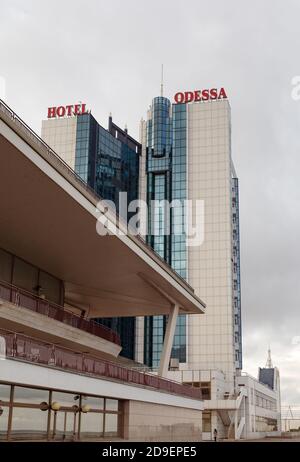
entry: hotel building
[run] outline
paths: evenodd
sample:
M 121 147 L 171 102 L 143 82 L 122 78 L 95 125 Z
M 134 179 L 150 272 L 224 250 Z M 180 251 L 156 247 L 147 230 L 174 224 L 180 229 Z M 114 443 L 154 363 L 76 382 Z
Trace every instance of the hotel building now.
M 241 387 L 242 350 L 240 262 L 239 211 L 239 185 L 231 154 L 231 108 L 224 89 L 220 98 L 192 101 L 192 93 L 188 92 L 189 102 L 184 102 L 184 92 L 179 104 L 172 104 L 168 98 L 162 96 L 154 98 L 148 111 L 146 120 L 141 120 L 140 133 L 142 152 L 140 178 L 140 196 L 150 205 L 152 200 L 178 201 L 170 208 L 161 207 L 154 211 L 149 207 L 147 242 L 195 289 L 195 293 L 202 295 L 207 305 L 206 313 L 202 316 L 192 315 L 179 317 L 176 328 L 168 376 L 200 388 L 204 399 L 203 428 L 205 439 L 211 439 L 215 427 L 220 438 L 241 438 L 250 437 L 257 431 L 246 423 L 245 411 L 248 401 L 247 387 Z M 148 366 L 148 370 L 159 370 L 159 362 L 168 318 L 161 316 L 137 319 L 136 359 Z M 181 235 L 175 234 L 175 227 L 185 221 L 180 204 L 187 200 L 193 204 L 193 223 L 201 216 L 203 223 L 203 243 L 195 246 L 187 245 L 187 235 L 183 231 Z M 258 433 L 262 436 L 271 430 L 276 433 L 280 426 L 279 399 L 272 407 L 272 418 L 260 424 Z M 166 221 L 171 224 L 171 235 L 164 235 L 163 231 Z M 195 212 L 195 202 L 202 201 L 202 212 Z M 265 391 L 277 396 L 277 387 L 274 393 L 264 385 Z M 162 232 L 154 235 L 152 229 L 158 229 Z
M 241 304 L 240 289 L 238 184 L 231 157 L 231 133 L 230 108 L 228 99 L 186 104 L 171 104 L 167 98 L 157 96 L 148 112 L 147 121 L 142 121 L 141 132 L 142 150 L 141 195 L 145 197 L 148 203 L 153 199 L 165 199 L 169 201 L 202 200 L 204 208 L 204 242 L 199 246 L 186 246 L 186 234 L 176 235 L 171 233 L 178 222 L 185 219 L 180 210 L 174 207 L 165 212 L 171 215 L 164 218 L 164 212 L 159 215 L 155 213 L 149 217 L 149 227 L 158 217 L 163 227 L 163 220 L 170 220 L 172 228 L 170 236 L 149 236 L 148 241 L 157 252 L 185 279 L 190 283 L 197 293 L 203 293 L 210 309 L 202 319 L 198 317 L 181 318 L 178 323 L 172 355 L 174 359 L 178 358 L 180 370 L 189 370 L 222 369 L 232 390 L 234 386 L 235 371 L 242 368 L 241 335 Z M 161 349 L 164 330 L 165 320 L 156 318 L 145 319 L 144 338 L 139 340 L 140 357 L 144 345 L 144 362 L 151 367 L 156 367 Z

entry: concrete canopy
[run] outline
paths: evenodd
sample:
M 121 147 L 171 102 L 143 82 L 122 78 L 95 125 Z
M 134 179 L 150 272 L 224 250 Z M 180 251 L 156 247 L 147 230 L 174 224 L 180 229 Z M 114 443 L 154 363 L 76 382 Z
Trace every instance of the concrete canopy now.
M 180 313 L 204 313 L 205 304 L 193 294 L 193 290 L 139 239 L 125 235 L 99 236 L 96 231 L 96 205 L 99 199 L 84 187 L 66 166 L 31 132 L 18 121 L 0 110 L 0 246 L 59 278 L 64 281 L 66 302 L 84 308 L 89 317 L 143 316 L 150 315 L 169 314 L 174 302 L 179 305 Z

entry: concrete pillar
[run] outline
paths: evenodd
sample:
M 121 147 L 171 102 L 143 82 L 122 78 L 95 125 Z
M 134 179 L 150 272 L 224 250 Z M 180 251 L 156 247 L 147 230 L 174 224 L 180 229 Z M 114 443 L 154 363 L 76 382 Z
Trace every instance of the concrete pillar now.
M 162 377 L 167 377 L 171 353 L 175 331 L 177 319 L 179 311 L 179 307 L 178 304 L 174 304 L 169 315 L 164 341 L 163 348 L 160 360 L 159 370 L 158 371 L 158 375 Z
M 238 409 L 234 411 L 234 439 L 237 439 L 237 435 L 238 423 Z

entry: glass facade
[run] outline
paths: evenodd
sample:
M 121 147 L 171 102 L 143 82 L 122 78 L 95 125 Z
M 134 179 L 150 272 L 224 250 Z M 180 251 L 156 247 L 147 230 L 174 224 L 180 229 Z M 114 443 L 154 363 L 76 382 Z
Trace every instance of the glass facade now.
M 112 118 L 110 116 L 108 130 L 101 127 L 91 114 L 84 114 L 77 117 L 76 147 L 75 162 L 75 170 L 88 185 L 103 199 L 110 200 L 115 203 L 117 212 L 122 214 L 119 204 L 119 192 L 126 192 L 128 203 L 138 198 L 139 172 L 139 159 L 141 152 L 141 145 L 127 134 L 127 130 L 122 130 L 112 122 Z M 99 324 L 103 324 L 114 330 L 120 335 L 122 348 L 121 355 L 134 360 L 135 342 L 135 318 L 129 318 L 108 318 L 96 320 Z M 130 220 L 130 213 L 128 217 L 122 216 Z
M 146 150 L 147 192 L 149 233 L 148 234 L 148 242 L 152 247 L 183 278 L 187 278 L 187 260 L 183 225 L 184 215 L 183 202 L 186 198 L 186 105 L 173 106 L 172 113 L 170 101 L 163 97 L 158 97 L 153 100 L 151 111 L 151 117 L 147 120 Z M 144 359 L 145 363 L 151 367 L 157 367 L 159 363 L 167 321 L 165 316 L 155 316 L 145 318 Z M 182 315 L 178 318 L 171 357 L 176 358 L 181 362 L 186 362 L 186 316 Z M 151 201 L 160 201 L 154 205 Z M 164 200 L 171 204 L 170 208 Z M 178 201 L 172 204 L 174 200 Z
M 233 268 L 233 293 L 234 317 L 235 339 L 235 356 L 236 366 L 238 369 L 242 369 L 242 337 L 241 314 L 241 295 L 240 260 L 240 242 L 239 219 L 239 187 L 238 178 L 232 178 L 232 240 L 233 246 L 232 250 Z
M 277 420 L 271 418 L 256 416 L 255 419 L 255 431 L 258 432 L 271 432 L 278 431 L 278 427 Z
M 202 431 L 210 433 L 211 431 L 211 412 L 203 412 L 202 417 Z
M 118 334 L 120 336 L 122 349 L 120 355 L 130 359 L 134 359 L 135 347 L 135 317 L 120 317 L 118 318 L 106 318 L 94 319 L 95 322 L 108 327 Z
M 128 196 L 128 202 L 138 199 L 139 166 L 140 144 L 113 123 L 111 117 L 109 119 L 109 129 L 107 130 L 100 126 L 91 114 L 78 115 L 76 141 L 75 170 L 85 182 L 89 184 L 101 198 L 113 201 L 119 212 L 119 192 L 126 192 Z
M 64 294 L 64 290 L 62 281 L 28 262 L 0 248 L 0 281 L 2 281 L 13 285 L 33 294 L 44 298 L 59 305 L 63 305 Z
M 25 440 L 70 441 L 84 439 L 100 439 L 106 437 L 116 437 L 122 434 L 121 424 L 122 408 L 122 402 L 114 399 L 97 396 L 90 396 L 46 389 L 33 388 L 0 383 L 0 440 L 20 441 Z

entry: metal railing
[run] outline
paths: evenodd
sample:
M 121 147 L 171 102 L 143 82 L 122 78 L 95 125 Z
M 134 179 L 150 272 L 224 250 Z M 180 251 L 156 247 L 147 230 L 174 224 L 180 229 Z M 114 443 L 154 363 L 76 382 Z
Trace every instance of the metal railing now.
M 51 301 L 39 297 L 27 291 L 6 282 L 0 281 L 0 298 L 19 306 L 43 315 L 84 331 L 119 345 L 121 344 L 119 335 L 117 333 L 105 326 L 97 324 L 95 321 L 89 320 L 77 315 L 61 306 Z
M 102 377 L 128 383 L 129 384 L 150 387 L 154 389 L 190 398 L 200 400 L 201 398 L 201 393 L 199 389 L 195 388 L 160 377 L 136 371 L 105 360 L 100 359 L 45 342 L 23 335 L 4 330 L 0 330 L 0 337 L 5 338 L 6 348 L 6 358 L 13 358 L 28 362 L 70 371 L 97 377 Z

